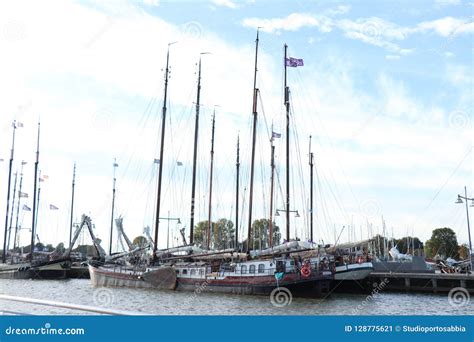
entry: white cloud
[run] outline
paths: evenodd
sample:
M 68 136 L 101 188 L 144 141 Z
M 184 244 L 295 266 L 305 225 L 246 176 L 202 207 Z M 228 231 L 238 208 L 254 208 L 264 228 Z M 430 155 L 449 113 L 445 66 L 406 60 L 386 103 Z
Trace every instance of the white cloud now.
M 243 25 L 247 27 L 255 27 L 253 28 L 261 27 L 262 32 L 273 33 L 277 33 L 282 30 L 287 31 L 296 31 L 304 27 L 316 27 L 320 25 L 320 21 L 313 16 L 309 14 L 305 13 L 293 13 L 284 18 L 263 19 L 259 18 L 247 18 L 243 20 Z
M 401 26 L 378 17 L 373 17 L 353 19 L 334 19 L 333 16 L 345 13 L 350 10 L 348 6 L 340 6 L 335 9 L 323 12 L 323 15 L 314 15 L 310 13 L 293 13 L 283 18 L 247 18 L 242 21 L 243 26 L 250 27 L 261 27 L 264 32 L 279 34 L 282 31 L 295 31 L 309 27 L 316 27 L 320 32 L 327 33 L 336 28 L 342 31 L 345 37 L 383 48 L 390 52 L 404 56 L 409 54 L 414 51 L 414 48 L 403 48 L 399 46 L 399 42 L 403 41 L 410 35 L 432 32 L 442 37 L 454 37 L 464 34 L 469 34 L 474 32 L 474 23 L 470 19 L 460 18 L 446 17 L 434 20 L 422 22 L 414 26 Z
M 218 6 L 221 6 L 226 7 L 231 9 L 235 9 L 238 8 L 237 4 L 231 0 L 212 0 L 212 3 Z
M 423 22 L 417 25 L 417 29 L 420 31 L 431 31 L 443 37 L 452 37 L 463 34 L 468 34 L 474 32 L 474 23 L 470 20 L 461 18 L 445 17 L 444 18 L 428 21 Z

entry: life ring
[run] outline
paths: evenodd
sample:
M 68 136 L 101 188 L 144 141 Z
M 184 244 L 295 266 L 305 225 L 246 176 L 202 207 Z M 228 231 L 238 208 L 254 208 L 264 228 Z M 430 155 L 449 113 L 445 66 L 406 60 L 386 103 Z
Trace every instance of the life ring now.
M 304 265 L 301 269 L 300 271 L 301 275 L 305 278 L 309 277 L 311 274 L 311 270 L 309 266 L 310 265 Z

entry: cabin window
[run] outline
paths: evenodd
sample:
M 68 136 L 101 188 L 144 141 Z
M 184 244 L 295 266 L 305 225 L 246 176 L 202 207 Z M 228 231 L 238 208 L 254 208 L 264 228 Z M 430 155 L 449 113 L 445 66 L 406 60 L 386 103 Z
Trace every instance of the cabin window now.
M 199 270 L 199 274 L 201 277 L 204 273 L 204 270 L 202 269 Z
M 196 274 L 196 270 L 194 269 L 192 269 L 190 273 L 191 276 L 192 274 L 192 276 Z
M 258 267 L 258 273 L 265 273 L 265 265 L 263 264 L 259 264 Z
M 176 270 L 176 274 L 179 275 L 180 271 L 178 270 Z
M 255 265 L 250 265 L 249 269 L 249 273 L 254 274 L 255 272 L 255 267 L 256 269 Z
M 187 269 L 183 269 L 182 274 L 185 275 L 187 274 Z
M 246 274 L 247 272 L 247 266 L 246 265 L 242 265 L 241 268 L 241 272 L 242 274 Z

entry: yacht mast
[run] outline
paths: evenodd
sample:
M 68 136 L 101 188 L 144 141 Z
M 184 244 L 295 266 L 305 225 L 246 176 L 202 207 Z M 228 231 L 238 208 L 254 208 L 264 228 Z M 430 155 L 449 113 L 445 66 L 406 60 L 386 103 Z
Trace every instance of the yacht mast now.
M 289 143 L 290 127 L 289 129 L 290 121 L 290 111 L 289 92 L 289 88 L 287 85 L 287 50 L 288 46 L 285 43 L 284 48 L 284 102 L 286 110 L 286 209 L 286 240 L 290 242 L 290 164 L 289 147 Z
M 38 175 L 39 153 L 40 131 L 40 122 L 38 122 L 37 143 L 36 159 L 35 163 L 34 176 L 34 189 L 33 194 L 32 217 L 31 235 L 30 256 L 32 262 L 33 260 L 34 246 L 35 242 L 36 226 L 36 222 L 37 200 L 37 189 Z
M 270 198 L 270 206 L 269 227 L 269 246 L 267 247 L 273 247 L 273 202 L 274 184 L 275 162 L 275 152 L 274 139 L 273 124 L 272 126 L 271 147 L 271 177 Z
M 116 183 L 116 169 L 118 166 L 117 161 L 116 163 L 116 158 L 114 158 L 113 169 L 113 181 L 112 198 L 111 219 L 110 229 L 109 250 L 109 255 L 112 255 L 113 235 L 114 212 L 115 206 Z
M 256 86 L 257 68 L 258 54 L 259 34 L 259 30 L 257 29 L 256 45 L 255 52 L 254 79 L 253 94 L 253 123 L 252 144 L 251 161 L 250 176 L 249 199 L 249 212 L 248 225 L 247 248 L 247 252 L 250 251 L 250 247 L 252 235 L 252 220 L 253 198 L 254 174 L 255 155 L 256 139 L 257 119 L 258 115 L 257 110 L 257 100 L 258 90 Z
M 159 221 L 160 213 L 161 197 L 162 179 L 163 161 L 164 144 L 166 120 L 167 102 L 168 77 L 169 75 L 169 51 L 170 45 L 174 44 L 175 42 L 168 44 L 167 56 L 166 59 L 165 80 L 164 95 L 162 113 L 162 120 L 161 141 L 160 152 L 158 180 L 157 191 L 157 203 L 156 207 L 155 228 L 154 234 L 153 257 L 153 261 L 156 261 L 156 254 L 158 243 Z
M 211 232 L 212 224 L 212 197 L 213 175 L 214 153 L 214 147 L 215 125 L 215 108 L 214 110 L 212 122 L 211 148 L 210 155 L 210 169 L 209 192 L 209 208 L 208 219 L 207 242 L 207 248 L 209 251 L 210 247 Z
M 18 177 L 18 173 L 16 170 L 15 175 L 14 186 L 13 191 L 12 206 L 10 216 L 10 221 L 8 230 L 7 245 L 6 251 L 7 249 L 7 252 L 10 248 L 11 232 L 13 223 L 13 219 L 15 204 L 15 200 L 16 192 Z
M 75 185 L 76 167 L 76 163 L 74 163 L 73 171 L 72 186 L 71 204 L 70 213 L 70 225 L 69 244 L 69 248 L 71 248 L 72 233 L 73 225 L 73 217 L 74 203 Z
M 9 210 L 10 196 L 10 191 L 11 183 L 12 169 L 14 156 L 15 136 L 17 125 L 16 126 L 16 121 L 13 121 L 12 128 L 13 126 L 12 145 L 9 166 L 8 182 L 7 191 L 6 212 L 4 238 L 3 248 L 2 261 L 4 263 L 6 262 L 7 248 L 7 241 L 8 219 Z
M 239 189 L 240 167 L 240 158 L 239 154 L 240 150 L 240 140 L 238 135 L 237 140 L 237 144 L 236 165 L 236 195 L 235 199 L 236 203 L 235 230 L 235 249 L 238 250 L 238 240 L 239 218 Z
M 313 161 L 314 157 L 313 153 L 311 151 L 311 144 L 312 138 L 310 135 L 309 140 L 309 156 L 310 176 L 310 238 L 311 242 L 314 242 L 313 229 L 313 217 L 314 213 L 313 204 L 313 186 L 314 188 L 313 181 L 313 173 L 314 165 Z
M 193 160 L 192 183 L 191 198 L 190 237 L 190 244 L 192 245 L 194 241 L 194 223 L 195 201 L 197 162 L 198 137 L 199 127 L 199 123 L 200 103 L 201 81 L 201 57 L 200 55 L 198 66 L 198 75 L 197 94 L 196 105 L 195 124 L 194 141 Z M 201 53 L 202 55 L 207 53 Z
M 21 167 L 20 175 L 19 192 L 17 206 L 16 218 L 15 229 L 14 239 L 13 248 L 14 250 L 16 247 L 17 238 L 18 230 L 18 226 L 19 214 L 21 199 L 22 195 L 22 191 L 23 171 L 23 166 L 27 163 L 23 161 L 22 160 Z

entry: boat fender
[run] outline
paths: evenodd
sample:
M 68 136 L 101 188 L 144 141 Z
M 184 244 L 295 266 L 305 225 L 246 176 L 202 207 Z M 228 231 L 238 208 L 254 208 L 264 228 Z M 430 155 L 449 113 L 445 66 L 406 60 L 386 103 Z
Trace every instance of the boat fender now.
M 310 265 L 304 265 L 301 269 L 300 274 L 301 272 L 301 275 L 305 278 L 309 277 L 311 274 L 311 270 L 309 266 Z

